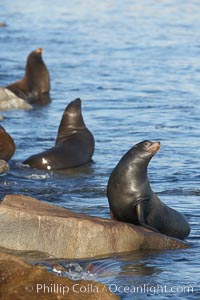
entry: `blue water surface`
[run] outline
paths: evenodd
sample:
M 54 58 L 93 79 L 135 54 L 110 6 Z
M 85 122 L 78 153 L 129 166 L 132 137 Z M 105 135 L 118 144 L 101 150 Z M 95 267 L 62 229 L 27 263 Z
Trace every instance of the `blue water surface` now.
M 171 0 L 159 1 L 143 0 L 139 1 L 123 0 L 53 1 L 37 0 L 33 2 L 0 0 L 0 22 L 7 22 L 7 27 L 0 28 L 0 86 L 4 86 L 23 77 L 27 54 L 41 46 L 44 50 L 43 57 L 51 75 L 51 89 L 52 103 L 44 107 L 35 107 L 30 111 L 4 111 L 2 124 L 15 140 L 17 148 L 15 155 L 11 161 L 11 170 L 4 176 L 0 176 L 0 193 L 1 199 L 8 193 L 22 193 L 78 212 L 101 217 L 109 217 L 109 209 L 106 194 L 106 186 L 110 173 L 124 153 L 137 143 L 146 139 L 161 141 L 161 148 L 149 165 L 149 176 L 153 190 L 159 195 L 163 202 L 185 214 L 192 228 L 188 241 L 192 247 L 186 250 L 138 252 L 127 255 L 116 256 L 94 261 L 102 266 L 103 272 L 99 279 L 123 299 L 169 299 L 200 299 L 200 260 L 199 225 L 200 211 L 199 205 L 200 195 L 200 141 L 199 137 L 200 107 L 200 3 L 194 0 L 188 1 Z M 62 114 L 66 105 L 77 97 L 83 99 L 82 106 L 85 123 L 95 136 L 96 144 L 93 164 L 81 170 L 64 173 L 39 171 L 23 166 L 21 162 L 31 155 L 53 146 Z M 135 292 L 133 288 L 142 285 L 144 290 Z M 129 290 L 120 287 L 128 286 Z

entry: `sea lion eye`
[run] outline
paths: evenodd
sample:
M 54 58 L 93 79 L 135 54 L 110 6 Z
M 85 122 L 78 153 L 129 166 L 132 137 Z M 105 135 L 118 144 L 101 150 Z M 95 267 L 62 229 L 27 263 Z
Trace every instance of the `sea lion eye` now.
M 147 140 L 144 144 L 144 146 L 149 146 L 151 143 L 148 141 Z

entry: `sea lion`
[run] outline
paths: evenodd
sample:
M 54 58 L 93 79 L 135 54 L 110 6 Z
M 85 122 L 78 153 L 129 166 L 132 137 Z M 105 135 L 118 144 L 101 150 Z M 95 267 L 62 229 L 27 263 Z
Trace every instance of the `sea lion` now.
M 87 128 L 83 120 L 81 109 L 81 99 L 78 98 L 70 103 L 65 109 L 61 121 L 58 131 L 56 142 L 54 147 L 40 153 L 32 156 L 23 162 L 27 164 L 34 168 L 44 169 L 51 170 L 65 169 L 70 168 L 77 167 L 90 162 L 94 151 L 94 138 L 91 132 Z
M 182 239 L 186 238 L 190 232 L 190 227 L 185 217 L 180 213 L 164 204 L 152 190 L 148 179 L 147 170 L 148 165 L 151 159 L 160 147 L 160 142 L 143 141 L 143 142 L 137 144 L 130 149 L 121 159 L 113 171 L 109 179 L 107 189 L 107 195 L 110 207 L 111 213 L 116 220 L 122 221 L 139 225 L 152 230 L 157 231 L 166 235 Z
M 13 139 L 12 138 L 1 125 L 0 128 L 0 159 L 3 160 L 7 161 L 14 155 L 15 151 L 15 144 Z
M 48 70 L 42 58 L 42 54 L 43 50 L 42 48 L 38 48 L 38 49 L 30 53 L 27 59 L 25 72 L 25 76 L 20 80 L 8 85 L 6 88 L 10 90 L 19 97 L 25 99 L 30 103 L 45 104 L 49 103 L 51 100 L 49 92 L 50 92 L 50 78 Z

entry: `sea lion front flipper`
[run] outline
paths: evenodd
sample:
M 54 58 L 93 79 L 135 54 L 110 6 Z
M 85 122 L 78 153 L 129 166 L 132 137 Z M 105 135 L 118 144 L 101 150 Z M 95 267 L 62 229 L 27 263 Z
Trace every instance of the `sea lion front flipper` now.
M 155 232 L 160 232 L 157 229 L 147 224 L 146 223 L 144 217 L 144 201 L 139 201 L 139 202 L 136 206 L 136 212 L 138 220 L 139 225 L 143 227 L 151 230 Z

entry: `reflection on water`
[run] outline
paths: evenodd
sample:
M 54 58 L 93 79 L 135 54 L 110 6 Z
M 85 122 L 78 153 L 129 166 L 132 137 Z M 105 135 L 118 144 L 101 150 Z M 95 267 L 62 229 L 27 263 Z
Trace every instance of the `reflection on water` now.
M 199 126 L 200 107 L 199 102 L 200 62 L 199 41 L 199 4 L 195 1 L 184 2 L 167 0 L 162 2 L 136 1 L 127 0 L 123 1 L 82 1 L 78 0 L 65 3 L 61 0 L 49 3 L 37 0 L 25 6 L 22 0 L 11 1 L 1 0 L 1 22 L 6 22 L 8 26 L 0 28 L 1 53 L 0 85 L 5 86 L 23 76 L 26 57 L 31 51 L 41 46 L 44 50 L 44 59 L 51 76 L 51 91 L 52 103 L 44 107 L 36 107 L 30 111 L 13 111 L 3 112 L 4 118 L 2 124 L 15 140 L 17 149 L 11 163 L 11 169 L 8 174 L 0 177 L 0 197 L 12 193 L 22 193 L 79 212 L 102 217 L 109 217 L 108 202 L 106 196 L 106 187 L 108 178 L 112 170 L 123 154 L 135 144 L 145 139 L 161 140 L 161 148 L 151 162 L 149 168 L 149 176 L 153 189 L 165 203 L 185 214 L 192 228 L 188 241 L 193 246 L 189 249 L 174 251 L 134 253 L 130 255 L 116 256 L 80 262 L 81 267 L 91 263 L 99 275 L 97 279 L 108 284 L 127 285 L 141 284 L 158 285 L 193 285 L 195 290 L 193 294 L 159 294 L 159 299 L 173 298 L 180 299 L 199 299 L 199 219 L 200 215 L 199 202 L 199 171 L 200 167 Z M 25 167 L 21 163 L 31 155 L 52 147 L 55 141 L 58 127 L 64 109 L 68 103 L 78 97 L 83 99 L 83 115 L 88 127 L 95 136 L 96 144 L 92 165 L 64 172 L 46 172 Z M 116 292 L 125 299 L 132 299 L 133 294 Z M 137 299 L 144 299 L 147 294 L 137 295 Z

